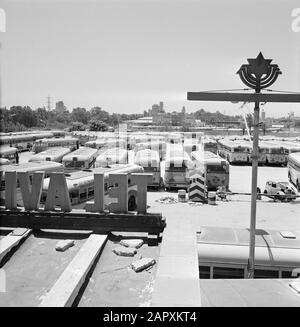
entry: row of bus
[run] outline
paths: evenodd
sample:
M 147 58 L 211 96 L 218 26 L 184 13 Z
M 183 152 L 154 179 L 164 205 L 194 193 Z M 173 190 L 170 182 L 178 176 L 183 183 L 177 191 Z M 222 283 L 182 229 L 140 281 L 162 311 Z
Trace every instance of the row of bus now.
M 152 150 L 147 149 L 137 152 L 134 164 L 120 163 L 100 166 L 95 168 L 86 168 L 81 165 L 79 170 L 70 170 L 61 163 L 46 160 L 42 161 L 35 161 L 19 164 L 14 164 L 2 166 L 1 170 L 4 176 L 2 176 L 1 189 L 2 192 L 1 197 L 3 199 L 5 187 L 5 173 L 8 171 L 25 171 L 29 172 L 31 180 L 33 172 L 40 171 L 44 171 L 45 175 L 45 179 L 43 191 L 43 200 L 45 197 L 50 174 L 54 172 L 64 172 L 66 176 L 71 201 L 73 205 L 81 205 L 93 197 L 94 193 L 93 178 L 95 172 L 103 172 L 107 174 L 106 179 L 108 182 L 108 174 L 116 171 L 130 174 L 134 172 L 152 174 L 152 181 L 148 186 L 160 186 L 163 184 L 168 189 L 173 188 L 184 188 L 188 189 L 190 181 L 190 172 L 197 170 L 206 176 L 206 180 L 207 190 L 216 190 L 219 186 L 223 186 L 228 190 L 229 182 L 229 165 L 227 161 L 217 155 L 210 152 L 206 152 L 192 151 L 190 155 L 185 152 L 179 155 L 177 152 L 170 152 L 165 162 L 165 170 L 163 179 L 158 153 Z M 289 155 L 288 165 L 288 169 L 290 181 L 296 185 L 300 191 L 300 153 L 293 153 Z M 135 196 L 130 198 L 130 208 L 133 208 L 137 201 Z M 109 185 L 105 188 L 109 188 Z
M 293 142 L 261 141 L 259 144 L 259 152 L 258 163 L 262 165 L 279 165 L 286 166 L 288 161 L 289 154 L 296 152 L 300 152 L 300 143 Z M 234 164 L 250 164 L 252 160 L 252 142 L 247 141 L 243 140 L 236 140 L 234 141 L 226 139 L 218 140 L 218 152 L 220 156 L 226 159 L 229 163 Z
M 34 142 L 41 139 L 46 138 L 60 137 L 65 136 L 66 133 L 63 131 L 30 131 L 32 132 L 28 132 L 6 133 L 1 133 L 0 138 L 0 146 L 7 146 L 16 147 L 19 151 L 23 151 L 30 150 L 33 146 Z

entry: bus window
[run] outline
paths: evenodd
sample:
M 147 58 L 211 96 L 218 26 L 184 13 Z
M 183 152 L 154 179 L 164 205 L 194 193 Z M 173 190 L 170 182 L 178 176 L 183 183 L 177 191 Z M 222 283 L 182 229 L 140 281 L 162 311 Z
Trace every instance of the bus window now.
M 89 188 L 88 189 L 88 197 L 93 197 L 94 195 L 94 189 L 95 188 L 91 187 Z
M 283 278 L 294 278 L 292 276 L 292 272 L 288 271 L 282 271 L 281 276 Z
M 216 279 L 229 279 L 240 278 L 244 278 L 244 269 L 240 268 L 219 267 L 214 267 L 213 274 L 213 278 Z
M 80 200 L 82 200 L 86 198 L 87 196 L 87 190 L 86 189 L 84 190 L 83 191 L 81 194 L 80 192 Z
M 207 165 L 207 173 L 220 172 L 227 172 L 226 170 L 226 166 L 222 165 Z
M 278 278 L 279 274 L 279 271 L 277 270 L 269 270 L 259 269 L 255 269 L 254 276 L 254 278 Z
M 64 164 L 65 167 L 68 168 L 73 168 L 74 166 L 74 162 L 72 161 L 65 161 Z
M 200 279 L 209 279 L 210 277 L 210 267 L 208 266 L 199 266 L 199 271 Z
M 84 162 L 82 161 L 75 161 L 75 167 L 78 168 L 84 167 Z
M 78 190 L 76 190 L 71 192 L 70 193 L 70 197 L 73 198 L 77 198 L 78 196 Z

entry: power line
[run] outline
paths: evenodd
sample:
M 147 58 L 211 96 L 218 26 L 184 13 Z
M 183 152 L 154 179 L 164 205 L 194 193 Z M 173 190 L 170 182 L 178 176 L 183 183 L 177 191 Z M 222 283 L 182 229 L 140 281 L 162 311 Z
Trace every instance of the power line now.
M 50 111 L 51 111 L 51 97 L 49 96 L 45 99 L 47 99 L 47 110 Z

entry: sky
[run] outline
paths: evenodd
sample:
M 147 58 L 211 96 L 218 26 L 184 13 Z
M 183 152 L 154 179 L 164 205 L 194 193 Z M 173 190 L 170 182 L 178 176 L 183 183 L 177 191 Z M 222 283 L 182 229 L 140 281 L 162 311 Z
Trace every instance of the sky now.
M 1 105 L 8 107 L 15 105 L 28 105 L 34 108 L 46 106 L 47 96 L 51 96 L 52 108 L 59 99 L 63 101 L 69 110 L 75 107 L 89 108 L 100 106 L 111 113 L 140 113 L 150 108 L 152 104 L 163 101 L 167 111 L 180 110 L 184 105 L 189 113 L 201 108 L 233 115 L 253 111 L 251 103 L 240 110 L 240 104 L 221 102 L 191 102 L 186 99 L 186 91 L 196 91 L 238 89 L 245 87 L 236 73 L 240 66 L 247 62 L 247 58 L 255 58 L 260 51 L 278 65 L 283 72 L 271 89 L 300 92 L 300 33 L 292 30 L 292 10 L 300 7 L 299 0 L 93 0 L 0 0 L 0 7 L 6 11 L 6 32 L 1 34 Z M 263 106 L 267 116 L 280 117 L 292 112 L 300 116 L 300 104 L 276 104 L 268 103 Z

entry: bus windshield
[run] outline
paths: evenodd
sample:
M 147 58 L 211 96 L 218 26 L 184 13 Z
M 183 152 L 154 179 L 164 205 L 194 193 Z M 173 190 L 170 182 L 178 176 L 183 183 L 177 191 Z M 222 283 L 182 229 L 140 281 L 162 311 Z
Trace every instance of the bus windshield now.
M 208 164 L 206 167 L 207 174 L 208 173 L 218 172 L 222 173 L 226 172 L 226 165 L 222 165 Z

